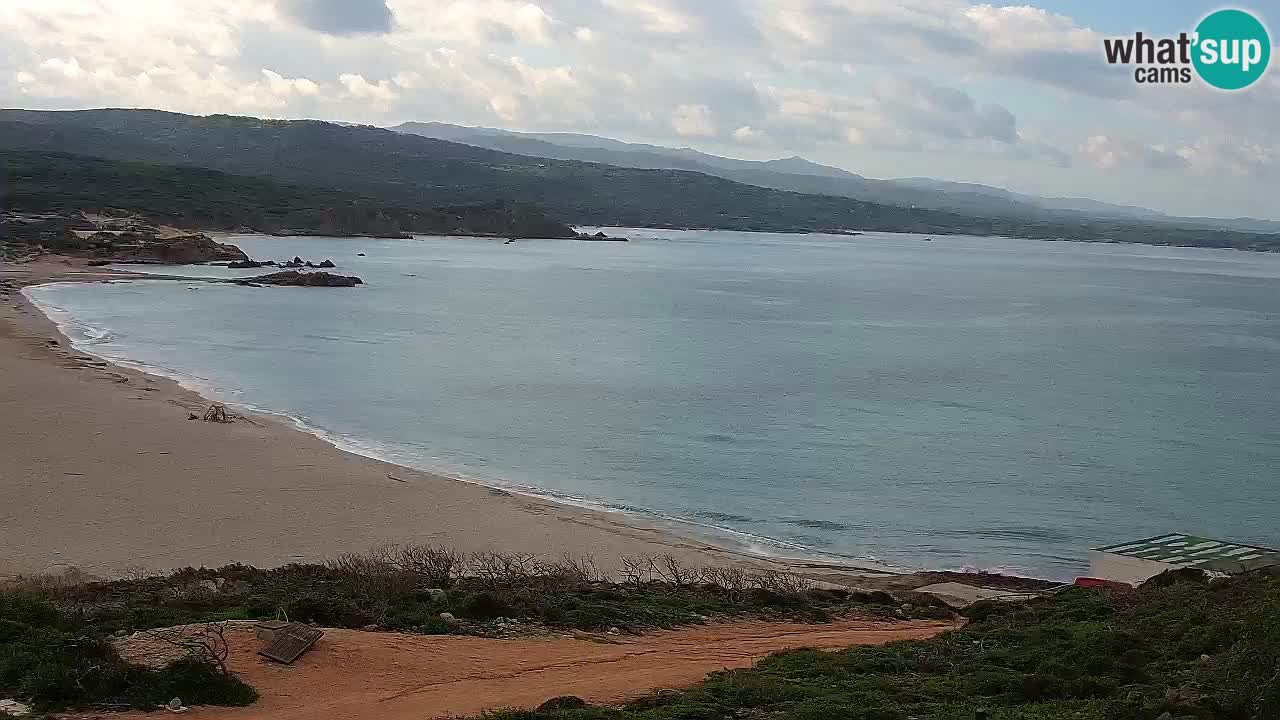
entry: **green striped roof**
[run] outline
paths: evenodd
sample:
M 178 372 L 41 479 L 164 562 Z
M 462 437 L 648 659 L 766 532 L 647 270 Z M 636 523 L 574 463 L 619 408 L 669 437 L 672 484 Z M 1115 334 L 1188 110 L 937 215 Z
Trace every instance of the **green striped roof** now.
M 1280 550 L 1271 549 L 1175 533 L 1141 540 L 1117 544 L 1095 549 L 1098 551 L 1164 563 L 1178 567 L 1187 567 L 1225 573 L 1237 573 L 1280 564 Z

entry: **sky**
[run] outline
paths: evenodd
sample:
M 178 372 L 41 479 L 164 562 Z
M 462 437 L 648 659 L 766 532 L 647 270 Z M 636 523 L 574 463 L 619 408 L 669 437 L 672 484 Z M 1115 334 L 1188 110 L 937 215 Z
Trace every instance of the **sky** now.
M 1186 215 L 1280 217 L 1280 58 L 1254 86 L 1230 93 L 1200 84 L 1139 85 L 1129 69 L 1105 64 L 1102 38 L 1188 31 L 1220 4 L 1177 0 L 1039 0 L 1039 4 L 979 4 L 952 0 L 407 0 L 0 0 L 0 106 L 30 108 L 148 107 L 198 114 L 222 113 L 391 125 L 414 119 L 521 130 L 581 132 L 755 159 L 799 155 L 870 177 L 929 177 L 994 185 L 1042 195 L 1088 197 Z M 1277 40 L 1280 0 L 1257 0 L 1241 7 L 1261 18 Z

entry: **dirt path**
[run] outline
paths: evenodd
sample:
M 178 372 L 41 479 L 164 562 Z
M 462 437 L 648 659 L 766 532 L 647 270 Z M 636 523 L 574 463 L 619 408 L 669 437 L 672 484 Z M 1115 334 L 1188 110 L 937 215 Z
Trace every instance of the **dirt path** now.
M 531 708 L 554 696 L 575 695 L 596 703 L 615 703 L 659 689 L 689 686 L 718 669 L 746 667 L 770 653 L 797 646 L 830 649 L 934 636 L 950 625 L 923 621 L 886 623 L 852 619 L 823 625 L 750 623 L 725 624 L 655 633 L 639 637 L 559 637 L 523 640 L 498 640 L 458 636 L 438 637 L 332 630 L 294 666 L 266 663 L 254 654 L 258 644 L 247 631 L 234 632 L 232 669 L 261 693 L 262 699 L 250 709 L 196 709 L 186 715 L 195 719 L 325 720 L 409 720 L 472 715 L 499 708 Z

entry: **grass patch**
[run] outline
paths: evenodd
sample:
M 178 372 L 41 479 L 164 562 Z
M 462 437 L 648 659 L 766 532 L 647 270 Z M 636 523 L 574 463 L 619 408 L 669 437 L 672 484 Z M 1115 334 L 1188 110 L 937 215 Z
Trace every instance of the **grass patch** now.
M 1167 712 L 1173 717 L 1201 720 L 1270 720 L 1280 717 L 1280 577 L 1263 573 L 1209 582 L 1197 573 L 1178 572 L 1164 575 L 1131 592 L 1071 589 L 1049 598 L 1013 605 L 985 603 L 971 608 L 969 625 L 930 640 L 903 642 L 831 653 L 801 650 L 772 655 L 751 669 L 713 673 L 698 687 L 639 699 L 622 708 L 548 709 L 492 713 L 487 720 L 727 720 L 731 718 L 790 720 L 971 720 L 977 708 L 988 708 L 992 720 L 1152 720 Z

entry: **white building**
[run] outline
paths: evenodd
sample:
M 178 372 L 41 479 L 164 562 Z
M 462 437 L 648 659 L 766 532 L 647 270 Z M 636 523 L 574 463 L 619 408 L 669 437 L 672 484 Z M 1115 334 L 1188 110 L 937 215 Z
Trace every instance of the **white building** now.
M 1280 566 L 1280 551 L 1180 534 L 1169 534 L 1143 540 L 1118 544 L 1096 549 L 1090 551 L 1090 577 L 1136 585 L 1165 571 L 1182 568 L 1196 568 L 1218 576 L 1240 573 L 1272 566 Z

